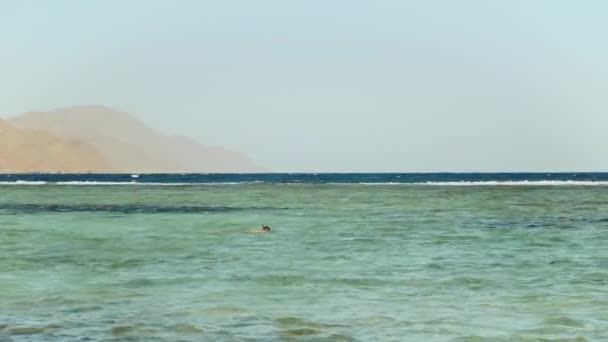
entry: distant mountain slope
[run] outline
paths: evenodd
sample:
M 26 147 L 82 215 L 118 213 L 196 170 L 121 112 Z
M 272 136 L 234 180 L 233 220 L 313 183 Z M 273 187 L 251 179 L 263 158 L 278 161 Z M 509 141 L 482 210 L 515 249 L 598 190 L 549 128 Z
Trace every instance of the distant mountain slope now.
M 258 172 L 262 169 L 245 156 L 239 153 L 219 147 L 208 147 L 188 138 L 164 135 L 148 127 L 143 123 L 126 113 L 99 106 L 84 106 L 53 110 L 48 112 L 30 112 L 12 119 L 11 123 L 19 127 L 44 130 L 64 139 L 79 141 L 91 146 L 101 153 L 112 164 L 112 172 Z
M 92 147 L 84 143 L 62 139 L 46 132 L 18 128 L 0 119 L 0 172 L 5 173 L 13 172 L 17 173 L 24 172 L 63 172 L 82 173 L 94 170 L 108 170 L 112 168 L 110 163 L 97 151 Z

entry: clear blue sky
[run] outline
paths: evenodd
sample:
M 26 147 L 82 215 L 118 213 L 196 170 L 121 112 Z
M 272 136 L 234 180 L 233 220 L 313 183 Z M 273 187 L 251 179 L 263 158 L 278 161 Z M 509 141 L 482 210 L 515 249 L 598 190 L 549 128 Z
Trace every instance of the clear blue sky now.
M 521 171 L 608 170 L 608 1 L 464 1 L 312 1 L 189 1 L 87 0 L 0 1 L 0 116 L 77 105 L 102 104 L 132 113 L 160 131 L 191 136 L 206 144 L 222 145 L 247 153 L 262 165 L 276 171 Z

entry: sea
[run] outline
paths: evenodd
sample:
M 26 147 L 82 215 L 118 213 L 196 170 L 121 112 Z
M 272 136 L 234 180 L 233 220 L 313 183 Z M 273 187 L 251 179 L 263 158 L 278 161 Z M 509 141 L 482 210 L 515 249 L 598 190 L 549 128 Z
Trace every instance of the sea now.
M 0 174 L 0 342 L 41 341 L 569 341 L 608 341 L 608 173 L 443 173 L 318 174 Z M 250 234 L 245 231 L 270 225 L 270 233 Z

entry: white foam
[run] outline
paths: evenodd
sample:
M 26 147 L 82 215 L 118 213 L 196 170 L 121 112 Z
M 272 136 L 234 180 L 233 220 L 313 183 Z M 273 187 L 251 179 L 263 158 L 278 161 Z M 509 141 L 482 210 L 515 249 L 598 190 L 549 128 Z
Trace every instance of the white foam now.
M 97 181 L 63 181 L 61 182 L 50 183 L 48 184 L 61 185 L 79 185 L 102 186 L 111 186 L 122 185 L 131 186 L 129 185 L 138 186 L 183 186 L 204 184 L 205 185 L 214 185 L 218 183 L 172 183 L 150 182 L 138 182 L 134 181 L 126 182 L 119 182 Z
M 129 182 L 113 182 L 93 181 L 62 181 L 58 182 L 55 182 L 51 184 L 60 185 L 129 185 L 138 184 L 133 181 Z
M 30 181 L 18 180 L 13 182 L 8 182 L 4 181 L 0 182 L 0 185 L 43 185 L 48 183 L 44 181 Z
M 356 183 L 334 182 L 323 183 L 311 182 L 271 182 L 259 181 L 233 182 L 208 182 L 186 183 L 139 182 L 133 181 L 114 182 L 102 181 L 62 181 L 58 182 L 32 181 L 17 180 L 9 182 L 5 181 L 0 181 L 0 185 L 57 185 L 100 186 L 122 186 L 126 185 L 149 186 L 214 186 L 237 185 L 267 184 L 276 185 L 293 185 L 297 186 L 316 185 L 340 185 L 345 186 L 352 185 L 379 186 L 608 186 L 608 181 L 576 181 L 572 180 L 562 181 L 549 180 L 537 181 L 464 181 L 442 182 L 416 182 L 412 183 L 398 182 L 362 182 Z
M 47 184 L 62 185 L 86 185 L 97 186 L 124 185 L 147 186 L 186 186 L 209 185 L 233 185 L 252 184 L 247 182 L 226 182 L 192 183 L 173 183 L 151 182 L 138 182 L 134 181 L 126 182 L 118 182 L 96 181 L 62 181 L 60 182 L 49 183 Z
M 553 180 L 531 181 L 522 180 L 524 181 L 468 181 L 446 182 L 431 182 L 413 183 L 411 184 L 437 186 L 608 186 L 608 181 L 576 181 L 572 180 L 562 181 Z
M 465 181 L 443 182 L 367 182 L 350 183 L 346 182 L 329 182 L 325 183 L 307 182 L 296 182 L 274 183 L 270 182 L 267 184 L 284 185 L 299 185 L 303 186 L 310 185 L 321 185 L 344 186 L 360 185 L 371 186 L 608 186 L 608 181 L 554 181 L 547 180 L 543 181 Z
M 64 181 L 56 182 L 34 181 L 16 181 L 12 182 L 0 181 L 0 185 L 70 185 L 93 186 L 129 185 L 142 186 L 195 186 L 199 185 L 210 186 L 233 185 L 242 185 L 262 183 L 264 182 L 219 182 L 179 183 L 146 182 L 137 182 L 133 181 L 127 182 L 118 182 L 96 181 Z
M 385 186 L 389 185 L 402 186 L 608 186 L 608 181 L 571 181 L 573 180 L 563 181 L 546 180 L 540 181 L 463 181 L 441 182 L 435 182 L 431 181 L 423 182 L 369 182 L 349 183 L 333 182 L 324 184 L 331 185 L 355 185 L 378 186 Z M 325 183 L 284 183 L 287 184 L 317 184 L 322 185 Z
M 12 182 L 0 181 L 0 185 L 97 185 L 101 186 L 108 185 L 191 185 L 188 183 L 137 183 L 133 181 L 129 182 L 110 182 L 88 181 L 64 181 L 56 182 L 34 181 L 25 181 L 19 180 Z

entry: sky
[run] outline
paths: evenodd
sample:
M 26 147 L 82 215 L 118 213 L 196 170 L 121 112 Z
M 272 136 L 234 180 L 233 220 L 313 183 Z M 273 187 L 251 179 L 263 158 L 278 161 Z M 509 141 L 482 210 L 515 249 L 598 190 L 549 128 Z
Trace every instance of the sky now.
M 0 0 L 0 118 L 28 111 L 98 104 L 128 112 L 164 133 L 187 135 L 209 145 L 220 145 L 243 152 L 267 169 L 279 172 L 377 172 L 608 171 L 608 2 L 600 0 L 562 1 L 556 0 L 462 1 L 255 0 L 190 1 L 88 0 Z

